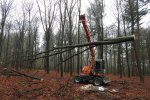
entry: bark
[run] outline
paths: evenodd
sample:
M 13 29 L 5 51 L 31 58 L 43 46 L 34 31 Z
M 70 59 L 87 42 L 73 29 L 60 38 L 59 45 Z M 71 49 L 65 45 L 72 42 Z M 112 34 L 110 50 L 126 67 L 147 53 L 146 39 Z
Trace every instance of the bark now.
M 147 49 L 148 57 L 149 65 L 148 63 L 148 68 L 150 68 L 150 39 L 149 41 L 150 34 L 150 30 L 149 33 L 148 32 L 146 40 L 147 44 Z
M 126 53 L 127 73 L 128 74 L 128 77 L 132 76 L 130 75 L 131 72 L 130 72 L 130 65 L 129 65 L 128 43 L 125 43 L 125 53 Z M 123 11 L 122 11 L 122 19 L 123 19 L 123 31 L 124 31 L 125 36 L 127 36 L 127 32 L 126 32 L 126 21 L 125 21 L 125 17 L 123 16 L 124 14 Z M 122 9 L 121 9 L 122 10 Z
M 133 35 L 135 32 L 135 27 L 134 29 L 135 25 L 135 19 L 134 8 L 133 4 L 134 5 L 132 0 L 128 0 L 129 4 L 130 15 L 131 19 L 131 34 Z M 135 58 L 135 43 L 132 43 L 131 55 L 132 61 L 132 75 L 135 75 L 136 71 L 136 70 L 135 67 L 136 69 L 136 65 L 135 61 L 136 63 Z
M 33 4 L 28 4 L 28 6 L 26 5 L 27 6 L 26 9 L 28 13 L 28 28 L 29 26 L 28 31 L 28 42 L 27 46 L 28 50 L 28 55 L 31 55 L 32 59 L 33 57 L 33 45 L 32 41 L 33 41 L 32 37 L 31 24 L 31 13 L 33 6 Z M 30 61 L 28 63 L 28 69 L 31 69 L 33 66 L 32 67 L 33 63 L 34 62 Z M 19 63 L 21 64 L 21 62 Z M 22 65 L 20 65 L 20 66 L 21 66 Z
M 115 76 L 117 73 L 118 68 L 117 65 L 117 55 L 116 57 L 117 53 L 116 49 L 117 51 L 116 46 L 116 45 L 113 45 L 113 58 L 114 56 L 113 60 L 114 58 L 113 63 L 114 61 L 113 67 L 114 65 L 113 72 Z
M 49 45 L 50 39 L 50 32 L 49 34 L 50 30 L 48 28 L 45 34 L 46 35 L 46 39 L 45 44 L 46 42 L 45 50 L 49 50 L 50 43 Z M 46 52 L 45 55 L 45 63 L 44 64 L 46 72 L 49 73 L 49 56 L 48 58 L 49 52 Z
M 77 74 L 79 74 L 80 68 L 80 61 L 82 58 L 80 60 L 80 55 L 78 55 L 77 58 Z M 78 20 L 78 44 L 80 44 L 80 22 Z M 81 1 L 79 1 L 78 4 L 78 12 L 80 16 L 80 14 L 81 10 L 80 12 L 81 8 Z M 80 48 L 78 46 L 77 52 L 79 53 L 80 52 Z
M 121 45 L 119 42 L 118 46 L 118 50 L 117 61 L 118 72 L 117 72 L 120 76 L 121 79 L 122 77 L 122 72 L 121 59 Z M 118 33 L 118 37 L 120 37 L 120 8 L 121 2 L 118 0 L 116 0 L 117 6 L 116 4 L 117 12 L 117 16 L 118 28 L 117 33 L 118 31 L 117 35 Z
M 5 62 L 5 66 L 8 66 L 9 64 L 8 59 L 9 61 L 8 56 L 10 53 L 9 52 L 10 40 L 10 31 L 12 26 L 10 22 L 7 26 L 7 40 L 6 47 L 6 51 L 5 58 L 6 56 Z M 8 63 L 7 64 L 7 62 L 8 62 Z
M 107 75 L 108 73 L 108 59 L 107 56 L 108 58 L 108 54 L 107 50 L 108 52 L 107 48 L 107 44 L 105 47 L 105 68 Z
M 140 28 L 139 23 L 139 10 L 138 12 L 139 7 L 138 4 L 138 0 L 136 1 L 137 5 L 136 11 L 137 13 L 137 30 L 136 35 L 137 33 L 137 39 L 135 39 L 134 44 L 134 48 L 135 52 L 136 60 L 138 70 L 139 78 L 140 76 L 140 81 L 144 83 L 144 77 L 142 71 L 140 64 L 141 65 L 140 63 L 139 56 L 140 51 L 139 53 L 139 48 L 137 47 L 141 46 L 139 44 L 139 39 L 140 41 L 139 37 L 140 33 L 139 30 L 140 32 L 139 26 Z
M 144 50 L 144 44 L 142 42 L 143 45 L 140 46 L 142 46 L 141 50 L 143 51 L 141 51 L 142 57 L 142 63 L 143 75 L 145 74 L 145 61 Z

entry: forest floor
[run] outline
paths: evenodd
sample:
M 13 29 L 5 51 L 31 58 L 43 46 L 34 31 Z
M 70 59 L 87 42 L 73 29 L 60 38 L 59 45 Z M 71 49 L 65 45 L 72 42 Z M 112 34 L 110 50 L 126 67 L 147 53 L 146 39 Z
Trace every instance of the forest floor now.
M 81 90 L 81 86 L 83 86 L 86 84 L 75 84 L 73 81 L 73 77 L 70 77 L 70 75 L 66 73 L 62 79 L 60 76 L 61 75 L 56 72 L 51 72 L 47 74 L 42 70 L 32 70 L 30 71 L 24 70 L 20 72 L 23 73 L 34 76 L 43 78 L 43 80 L 34 80 L 23 76 L 17 75 L 7 75 L 2 74 L 2 69 L 0 72 L 0 96 L 1 100 L 150 100 L 150 76 L 146 76 L 145 79 L 145 83 L 140 83 L 138 77 L 130 77 L 132 78 L 123 77 L 121 80 L 118 76 L 110 75 L 112 74 L 107 75 L 110 79 L 111 77 L 111 82 L 105 86 L 103 87 L 107 88 L 107 90 L 102 92 L 98 91 L 91 91 Z M 116 90 L 113 92 L 109 91 L 111 90 Z

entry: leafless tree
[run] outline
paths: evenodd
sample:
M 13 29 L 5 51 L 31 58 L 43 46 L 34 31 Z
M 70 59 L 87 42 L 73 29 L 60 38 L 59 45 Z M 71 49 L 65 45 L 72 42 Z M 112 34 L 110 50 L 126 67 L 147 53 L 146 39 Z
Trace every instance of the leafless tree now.
M 2 51 L 3 43 L 4 29 L 5 25 L 8 15 L 9 14 L 12 7 L 13 1 L 14 0 L 0 0 L 0 11 L 1 15 L 0 13 L 1 17 L 0 26 L 1 31 L 0 36 L 0 58 L 1 56 Z
M 120 4 L 121 6 L 121 1 L 120 0 L 116 0 L 116 4 L 117 16 L 117 28 L 118 26 L 117 30 L 117 34 L 119 38 L 121 36 L 120 33 L 121 33 L 120 28 L 120 18 L 121 8 Z M 118 75 L 119 73 L 121 78 L 122 76 L 122 71 L 123 71 L 121 63 L 121 44 L 119 44 L 118 47 L 118 55 L 117 62 L 118 60 L 117 64 L 118 70 Z
M 95 29 L 98 35 L 97 34 L 97 39 L 98 41 L 102 41 L 104 37 L 103 27 L 103 23 L 104 11 L 104 1 L 102 0 L 94 0 L 94 3 L 91 3 L 90 1 L 92 16 L 93 14 L 95 25 Z M 99 59 L 103 59 L 103 46 L 101 46 L 97 48 L 98 52 L 98 57 Z
M 147 34 L 146 37 L 147 35 L 146 39 L 147 45 L 146 44 L 147 48 L 148 58 L 149 64 L 149 68 L 150 66 L 150 38 L 149 40 L 150 34 L 150 30 L 148 30 Z
M 79 55 L 77 57 L 77 71 L 78 75 L 80 71 L 80 66 L 82 66 L 80 61 L 82 58 L 82 56 L 81 55 L 83 54 Z M 78 20 L 78 44 L 80 44 L 81 33 L 80 28 L 80 22 Z M 79 0 L 78 3 L 78 13 L 80 16 L 81 10 L 81 0 Z M 80 52 L 80 48 L 78 48 L 77 50 L 78 54 Z M 81 57 L 81 58 L 80 59 L 80 57 Z
M 53 26 L 54 24 L 54 20 L 56 13 L 56 9 L 55 11 L 56 7 L 56 2 L 51 0 L 45 1 L 46 0 L 42 0 L 42 2 L 37 0 L 36 1 L 38 6 L 40 17 L 42 24 L 45 35 L 45 51 L 49 50 L 51 46 L 50 47 L 50 42 L 53 42 L 49 40 L 51 40 Z M 44 63 L 45 69 L 48 74 L 49 72 L 49 57 L 46 57 Z M 44 14 L 39 3 L 40 2 L 41 2 L 41 6 L 42 4 L 44 8 Z M 48 52 L 46 53 L 45 54 L 45 55 L 49 55 L 49 52 Z
M 74 23 L 73 19 L 74 21 L 74 16 L 73 15 L 75 7 L 76 3 L 77 5 L 77 0 L 72 0 L 72 2 L 68 3 L 68 0 L 66 0 L 65 4 L 66 4 L 67 7 L 66 8 L 68 19 L 68 24 L 69 22 L 68 26 L 69 24 L 69 29 L 68 40 L 68 44 L 71 45 L 73 44 L 73 35 L 74 31 L 73 27 L 75 23 Z M 73 71 L 73 65 L 74 67 L 73 63 L 73 59 L 70 59 L 69 63 L 70 61 L 70 66 L 69 64 L 70 68 L 70 74 L 72 77 Z M 72 55 L 72 51 L 70 51 L 69 54 L 70 57 Z
M 15 62 L 14 60 L 16 69 L 19 69 L 20 66 L 23 66 L 23 60 L 21 56 L 25 54 L 25 47 L 24 49 L 25 43 L 25 37 L 27 22 L 27 18 L 25 10 L 25 6 L 24 8 L 25 5 L 22 5 L 22 12 L 20 13 L 16 11 L 16 22 L 15 20 L 16 24 L 14 27 L 17 31 L 15 35 L 14 42 L 14 48 L 15 46 L 14 51 L 13 53 L 15 54 L 12 54 L 16 56 L 14 56 L 15 58 Z
M 60 20 L 60 30 L 61 36 L 60 34 L 61 38 L 60 41 L 61 41 L 60 45 L 63 46 L 64 36 L 66 22 L 67 10 L 67 5 L 68 1 L 66 0 L 65 1 L 59 0 L 58 6 L 59 6 Z M 63 77 L 63 62 L 60 67 L 61 73 L 61 77 Z M 60 61 L 63 61 L 63 56 L 61 52 L 60 57 Z M 61 50 L 62 52 L 62 49 Z

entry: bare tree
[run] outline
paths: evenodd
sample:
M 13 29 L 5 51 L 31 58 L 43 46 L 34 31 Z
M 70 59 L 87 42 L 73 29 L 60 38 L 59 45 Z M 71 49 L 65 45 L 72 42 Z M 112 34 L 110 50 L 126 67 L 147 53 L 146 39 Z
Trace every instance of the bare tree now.
M 126 5 L 122 4 L 121 9 L 121 14 L 123 25 L 123 31 L 125 36 L 127 36 L 127 31 L 126 30 L 128 26 L 129 28 L 129 25 L 126 20 L 125 17 L 126 13 L 125 10 L 125 6 Z M 130 67 L 129 60 L 129 56 L 128 43 L 125 43 L 125 50 L 126 58 L 127 68 L 128 72 L 127 70 L 128 74 L 128 77 L 132 76 L 131 75 Z
M 146 13 L 147 15 L 147 9 L 143 9 L 145 5 L 150 1 L 148 0 L 144 1 L 142 0 L 138 1 L 140 0 L 128 0 L 126 4 L 126 8 L 125 10 L 126 14 L 125 17 L 126 21 L 128 21 L 131 26 L 131 34 L 135 34 L 136 36 L 135 42 L 132 45 L 132 66 L 134 69 L 132 69 L 132 73 L 135 73 L 135 67 L 136 65 L 138 72 L 138 73 L 140 77 L 141 82 L 145 81 L 143 79 L 142 70 L 140 64 L 141 62 L 139 58 L 140 52 L 139 50 L 140 46 L 140 38 L 139 40 L 140 34 L 140 21 L 143 15 L 144 16 Z
M 31 3 L 26 3 L 25 8 L 27 12 L 28 18 L 28 36 L 27 40 L 28 38 L 27 43 L 27 55 L 31 57 L 32 59 L 33 51 L 33 41 L 32 43 L 33 39 L 32 38 L 33 36 L 31 24 L 32 24 L 31 19 L 31 15 L 33 7 L 33 2 L 29 2 Z M 28 67 L 31 68 L 32 67 L 32 63 L 34 62 L 30 61 Z
M 21 56 L 25 54 L 25 49 L 24 51 L 25 47 L 24 49 L 25 43 L 25 38 L 27 19 L 26 20 L 27 16 L 26 18 L 25 8 L 23 4 L 22 7 L 22 11 L 21 13 L 17 12 L 16 19 L 16 25 L 13 27 L 17 30 L 18 30 L 15 35 L 14 42 L 14 48 L 15 46 L 14 50 L 13 54 L 14 53 L 13 55 L 15 55 L 14 57 L 15 61 L 15 65 L 16 69 L 20 69 L 18 68 L 22 66 L 23 68 L 23 58 Z
M 44 9 L 44 13 L 42 12 L 41 7 L 38 0 L 36 0 L 38 6 L 40 17 L 44 31 L 45 35 L 45 51 L 49 50 L 50 48 L 50 40 L 52 35 L 52 31 L 53 27 L 52 29 L 54 22 L 55 14 L 56 14 L 55 10 L 56 6 L 56 2 L 54 2 L 51 0 L 47 1 L 43 0 L 43 4 L 42 2 Z M 44 65 L 45 67 L 46 72 L 49 73 L 49 57 L 45 57 Z M 50 54 L 48 53 L 50 52 L 47 52 L 46 51 L 45 56 Z
M 80 65 L 80 61 L 82 58 L 81 56 L 81 59 L 79 54 L 77 57 L 77 73 L 79 74 L 81 63 Z M 80 30 L 80 22 L 78 20 L 78 44 L 80 44 L 80 35 L 81 37 L 80 33 L 81 35 Z M 81 10 L 81 0 L 79 0 L 78 3 L 78 13 L 80 16 Z M 78 48 L 77 50 L 78 54 L 80 52 L 80 48 Z
M 149 64 L 149 68 L 150 66 L 150 38 L 149 40 L 150 35 L 150 31 L 149 29 L 147 35 L 146 39 L 147 45 L 146 44 L 147 48 L 148 58 Z
M 9 63 L 7 62 L 9 59 L 9 55 L 10 53 L 9 52 L 10 48 L 9 50 L 10 44 L 10 32 L 12 28 L 12 23 L 11 22 L 7 24 L 6 23 L 7 36 L 6 46 L 5 53 L 5 66 L 8 66 Z
M 73 27 L 74 23 L 73 22 L 74 18 L 73 20 L 74 16 L 73 18 L 73 12 L 75 8 L 76 3 L 77 5 L 77 0 L 72 0 L 72 2 L 68 3 L 68 0 L 65 1 L 67 2 L 65 2 L 67 7 L 66 8 L 67 14 L 68 16 L 69 28 L 68 40 L 69 38 L 68 42 L 70 42 L 67 44 L 72 45 L 73 43 L 73 32 L 74 34 L 73 30 L 74 32 Z M 73 63 L 73 59 L 70 59 L 70 66 L 69 64 L 70 68 L 70 73 L 71 77 L 73 73 L 73 66 L 75 66 L 71 63 Z M 72 51 L 70 51 L 69 54 L 70 57 L 72 55 Z
M 121 1 L 120 0 L 116 0 L 116 4 L 117 14 L 117 28 L 118 26 L 117 33 L 118 37 L 120 37 L 120 32 L 121 34 L 120 27 L 120 9 Z M 122 76 L 122 72 L 121 59 L 121 44 L 119 44 L 118 47 L 118 56 L 117 60 L 118 62 L 117 63 L 118 67 L 117 65 L 118 69 L 118 75 L 119 73 L 121 78 Z
M 100 0 L 94 0 L 94 3 L 90 3 L 91 7 L 91 11 L 94 18 L 95 25 L 95 29 L 97 33 L 98 33 L 97 38 L 98 41 L 102 41 L 104 37 L 103 27 L 103 23 L 104 11 L 104 1 L 103 0 L 99 1 Z M 98 52 L 98 58 L 103 59 L 103 46 L 100 46 L 97 48 Z
M 136 0 L 136 11 L 137 15 L 136 13 L 137 21 L 137 33 L 136 31 L 137 36 L 136 34 L 137 39 L 135 39 L 134 45 L 134 49 L 135 53 L 137 66 L 139 75 L 140 77 L 140 81 L 143 82 L 144 82 L 144 78 L 140 64 L 139 55 L 139 47 L 138 49 L 140 42 L 139 44 L 139 40 L 140 32 L 139 34 L 140 31 L 139 26 L 140 28 L 139 23 L 140 19 L 139 18 L 139 0 Z
M 13 0 L 0 0 L 0 7 L 1 15 L 0 13 L 1 17 L 0 26 L 1 24 L 0 28 L 1 30 L 0 37 L 0 58 L 1 56 L 3 43 L 4 29 L 7 18 L 12 6 L 13 2 Z
M 63 3 L 62 0 L 59 0 L 59 4 L 58 2 L 59 7 L 60 19 L 60 29 L 61 37 L 60 41 L 61 39 L 61 44 L 59 45 L 63 46 L 64 36 L 65 29 L 66 21 L 67 9 L 67 5 L 68 1 L 65 0 Z M 61 73 L 61 77 L 63 77 L 63 62 L 60 67 Z M 61 52 L 60 57 L 60 61 L 63 61 L 63 56 Z M 64 9 L 63 7 L 64 5 Z M 62 52 L 62 49 L 61 50 Z

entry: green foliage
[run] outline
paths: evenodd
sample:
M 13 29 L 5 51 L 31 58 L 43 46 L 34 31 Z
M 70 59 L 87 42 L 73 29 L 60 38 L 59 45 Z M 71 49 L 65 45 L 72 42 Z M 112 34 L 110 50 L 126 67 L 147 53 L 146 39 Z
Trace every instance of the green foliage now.
M 137 22 L 137 16 L 136 18 L 137 14 L 136 7 L 137 9 L 136 1 L 138 0 L 123 0 L 125 1 L 123 5 L 125 12 L 123 16 L 127 22 L 131 23 L 132 19 L 133 16 L 134 18 L 134 22 Z M 149 11 L 147 7 L 146 7 L 149 2 L 149 0 L 144 1 L 146 0 L 139 0 L 139 11 L 138 9 L 139 13 L 138 11 L 140 21 L 144 15 L 145 16 L 148 12 Z

